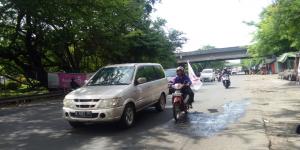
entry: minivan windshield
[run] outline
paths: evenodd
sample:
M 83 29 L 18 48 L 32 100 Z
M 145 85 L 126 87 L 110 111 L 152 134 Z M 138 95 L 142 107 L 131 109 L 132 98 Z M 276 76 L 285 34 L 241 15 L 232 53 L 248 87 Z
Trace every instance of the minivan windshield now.
M 100 85 L 98 86 L 116 85 L 128 85 L 133 82 L 132 81 L 134 73 L 135 67 L 131 66 L 124 66 L 120 67 L 109 67 L 100 69 L 92 78 L 87 84 L 87 86 L 93 86 Z

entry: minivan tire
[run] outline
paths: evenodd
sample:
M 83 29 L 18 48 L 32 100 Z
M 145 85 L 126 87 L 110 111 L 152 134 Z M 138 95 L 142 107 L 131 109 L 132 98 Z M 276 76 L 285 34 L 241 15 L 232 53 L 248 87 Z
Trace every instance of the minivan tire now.
M 125 128 L 129 128 L 133 126 L 135 122 L 135 109 L 133 105 L 131 104 L 127 104 L 124 109 L 120 122 L 121 123 L 121 127 Z
M 158 102 L 155 104 L 155 109 L 160 112 L 165 110 L 166 100 L 166 96 L 163 94 L 161 94 L 161 95 Z
M 70 126 L 72 126 L 74 128 L 80 128 L 84 127 L 84 123 L 80 122 L 75 122 L 69 121 Z

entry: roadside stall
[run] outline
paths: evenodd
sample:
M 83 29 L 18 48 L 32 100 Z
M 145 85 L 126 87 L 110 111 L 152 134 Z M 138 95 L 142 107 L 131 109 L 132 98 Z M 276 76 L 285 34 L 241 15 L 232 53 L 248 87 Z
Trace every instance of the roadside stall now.
M 266 67 L 266 74 L 274 74 L 278 73 L 278 71 L 277 67 L 278 69 L 277 65 L 278 67 L 278 62 L 276 61 L 276 57 L 269 57 L 271 58 L 266 58 L 264 59 L 264 63 Z
M 294 69 L 294 63 L 296 56 L 296 52 L 288 52 L 286 53 L 285 53 L 281 55 L 277 58 L 278 65 L 278 69 L 280 73 L 281 72 L 287 69 Z

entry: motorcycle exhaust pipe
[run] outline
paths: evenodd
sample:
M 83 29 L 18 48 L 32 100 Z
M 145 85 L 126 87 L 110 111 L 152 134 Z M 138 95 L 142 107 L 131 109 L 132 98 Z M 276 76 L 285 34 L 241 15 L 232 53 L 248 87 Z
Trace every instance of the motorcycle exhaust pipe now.
M 187 103 L 189 99 L 189 95 L 188 94 L 184 100 L 184 104 L 188 104 Z

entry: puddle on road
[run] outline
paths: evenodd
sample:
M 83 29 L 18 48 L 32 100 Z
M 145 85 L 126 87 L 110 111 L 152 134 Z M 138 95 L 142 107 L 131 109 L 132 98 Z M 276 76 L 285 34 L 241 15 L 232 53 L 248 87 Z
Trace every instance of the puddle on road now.
M 223 111 L 218 113 L 208 114 L 197 112 L 190 112 L 185 119 L 184 118 L 182 122 L 176 124 L 173 122 L 171 129 L 182 134 L 186 134 L 191 136 L 195 136 L 206 137 L 212 136 L 219 132 L 223 130 L 231 123 L 233 123 L 243 116 L 245 114 L 246 108 L 250 103 L 245 100 L 243 101 L 229 102 L 222 106 L 223 110 Z

